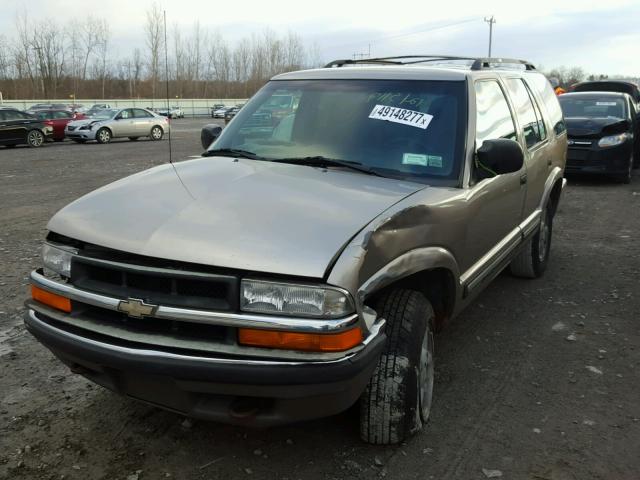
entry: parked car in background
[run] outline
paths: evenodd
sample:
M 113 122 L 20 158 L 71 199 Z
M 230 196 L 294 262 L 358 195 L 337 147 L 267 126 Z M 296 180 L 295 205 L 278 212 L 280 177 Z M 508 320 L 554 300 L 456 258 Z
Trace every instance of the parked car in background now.
M 640 167 L 640 87 L 636 84 L 631 82 L 615 80 L 604 80 L 600 81 L 581 82 L 573 86 L 572 91 L 577 92 L 597 91 L 626 93 L 631 97 L 634 111 L 635 111 L 634 149 L 634 168 Z M 634 116 L 632 111 L 632 117 Z
M 211 116 L 212 118 L 216 118 L 215 116 L 215 112 L 218 110 L 226 108 L 224 104 L 215 104 L 210 108 Z M 223 118 L 223 116 L 221 117 L 216 117 L 219 118 Z
M 36 111 L 49 109 L 53 108 L 53 104 L 34 104 L 26 110 L 27 113 L 31 113 Z
M 65 136 L 78 143 L 84 143 L 95 139 L 99 143 L 108 143 L 114 138 L 128 137 L 132 142 L 142 137 L 148 137 L 152 140 L 161 140 L 165 133 L 169 131 L 169 122 L 167 118 L 142 108 L 127 108 L 125 109 L 105 109 L 86 119 L 69 122 L 65 130 Z
M 213 118 L 220 118 L 224 119 L 227 112 L 228 112 L 234 108 L 236 107 L 230 107 L 224 106 L 214 111 L 212 115 Z
M 43 121 L 26 112 L 11 108 L 0 108 L 0 145 L 4 145 L 7 147 L 14 147 L 20 144 L 26 144 L 32 147 L 39 147 L 47 140 L 53 137 L 53 127 L 47 124 Z
M 597 173 L 610 175 L 625 183 L 630 183 L 634 161 L 637 119 L 632 99 L 627 93 L 586 91 L 562 94 L 559 99 L 564 115 L 568 135 L 567 172 Z
M 85 113 L 85 115 L 89 117 L 106 109 L 111 109 L 111 106 L 108 104 L 94 104 L 93 106 L 88 109 Z
M 78 113 L 73 113 L 68 110 L 48 109 L 46 110 L 38 110 L 33 113 L 35 117 L 43 121 L 45 125 L 49 125 L 53 127 L 53 133 L 52 137 L 54 141 L 63 141 L 65 137 L 65 129 L 67 124 L 72 121 L 86 118 L 84 114 Z
M 173 119 L 180 118 L 184 118 L 184 113 L 179 106 L 174 106 L 167 109 L 167 107 L 162 107 L 154 110 L 157 114 Z
M 224 115 L 225 124 L 231 121 L 235 116 L 241 109 L 241 107 L 232 107 L 225 112 Z

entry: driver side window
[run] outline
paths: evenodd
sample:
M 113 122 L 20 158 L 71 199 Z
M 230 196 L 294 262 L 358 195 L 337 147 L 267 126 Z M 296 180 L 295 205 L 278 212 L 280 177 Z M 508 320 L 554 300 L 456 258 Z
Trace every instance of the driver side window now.
M 517 140 L 515 124 L 508 104 L 503 91 L 497 81 L 493 80 L 475 82 L 476 98 L 476 150 L 481 147 L 482 143 L 486 140 L 498 139 L 502 138 L 506 139 Z

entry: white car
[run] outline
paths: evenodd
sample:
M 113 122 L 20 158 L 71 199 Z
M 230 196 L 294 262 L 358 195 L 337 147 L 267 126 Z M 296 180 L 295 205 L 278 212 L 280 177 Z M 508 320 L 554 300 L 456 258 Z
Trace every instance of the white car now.
M 171 119 L 178 118 L 184 118 L 184 113 L 179 106 L 173 106 L 168 110 L 166 107 L 162 108 L 156 109 L 156 112 L 161 115 L 167 117 Z
M 152 140 L 161 140 L 165 133 L 169 131 L 169 122 L 167 118 L 142 108 L 128 108 L 124 109 L 109 109 L 103 110 L 88 118 L 80 120 L 69 122 L 65 129 L 65 136 L 78 143 L 84 143 L 95 139 L 98 143 L 109 143 L 112 138 L 127 137 L 133 141 L 141 137 L 148 137 Z

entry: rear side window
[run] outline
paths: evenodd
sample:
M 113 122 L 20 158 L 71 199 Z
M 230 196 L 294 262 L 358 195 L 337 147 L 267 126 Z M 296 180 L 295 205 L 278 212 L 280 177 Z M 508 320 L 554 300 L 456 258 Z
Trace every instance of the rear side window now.
M 476 122 L 476 148 L 479 148 L 485 140 L 497 139 L 502 138 L 516 140 L 516 130 L 512 115 L 503 91 L 497 81 L 491 80 L 489 81 L 479 81 L 475 83 L 477 113 Z
M 536 113 L 536 108 L 529 92 L 522 80 L 510 78 L 506 82 L 515 106 L 518 118 L 522 127 L 527 148 L 532 148 L 546 138 L 546 132 L 539 111 Z
M 559 135 L 566 131 L 566 127 L 564 122 L 563 113 L 559 103 L 558 98 L 546 77 L 541 74 L 531 74 L 526 77 L 526 82 L 538 95 L 542 100 L 549 118 L 550 124 L 556 135 Z
M 148 112 L 142 109 L 133 109 L 134 117 L 135 118 L 149 118 L 153 116 Z

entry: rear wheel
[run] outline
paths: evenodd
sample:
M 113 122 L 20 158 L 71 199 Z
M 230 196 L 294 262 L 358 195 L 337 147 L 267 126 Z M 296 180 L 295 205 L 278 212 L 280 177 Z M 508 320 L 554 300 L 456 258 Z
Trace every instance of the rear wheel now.
M 30 147 L 34 147 L 35 148 L 39 147 L 43 144 L 44 140 L 44 136 L 40 130 L 34 130 L 36 129 L 29 131 L 27 137 L 27 143 Z
M 432 329 L 434 314 L 430 303 L 422 294 L 416 291 L 403 289 L 396 289 L 384 294 L 376 306 L 380 317 L 387 319 L 386 331 L 388 341 L 370 381 L 360 400 L 360 435 L 364 441 L 374 444 L 392 444 L 400 442 L 421 429 L 429 417 L 433 392 L 434 376 L 433 356 L 434 346 Z
M 158 126 L 154 126 L 151 130 L 150 132 L 150 136 L 151 140 L 157 141 L 162 139 L 164 133 L 162 128 Z
M 99 129 L 96 134 L 96 139 L 98 143 L 102 144 L 106 144 L 110 142 L 112 137 L 111 133 L 109 129 L 103 127 L 103 128 Z
M 552 227 L 553 218 L 550 204 L 543 213 L 539 228 L 535 235 L 529 239 L 516 257 L 511 261 L 510 268 L 511 273 L 516 276 L 526 278 L 537 278 L 542 276 L 547 267 L 551 247 Z

